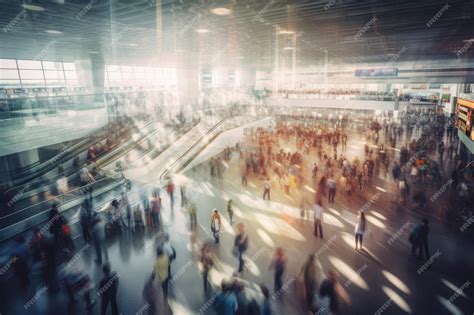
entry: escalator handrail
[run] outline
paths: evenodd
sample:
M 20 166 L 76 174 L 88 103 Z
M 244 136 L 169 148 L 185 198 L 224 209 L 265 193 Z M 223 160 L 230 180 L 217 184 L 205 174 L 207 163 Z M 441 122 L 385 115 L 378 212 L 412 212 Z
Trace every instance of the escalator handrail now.
M 155 135 L 160 131 L 158 130 L 156 130 L 151 133 L 147 135 L 141 139 L 137 141 L 134 141 L 134 146 L 129 148 L 129 150 L 125 151 L 119 156 L 114 158 L 114 160 L 117 160 L 121 158 L 131 150 L 135 148 L 141 143 L 151 137 Z M 100 161 L 103 163 L 102 167 L 109 165 L 112 161 L 110 161 L 106 159 L 105 161 Z M 195 127 L 201 120 L 201 118 L 198 119 L 198 120 L 191 128 Z M 139 159 L 143 157 L 144 156 L 137 158 Z
M 52 209 L 47 209 L 43 211 L 41 211 L 25 219 L 21 220 L 1 229 L 0 230 L 0 240 L 3 241 L 11 237 L 12 236 L 3 237 L 3 234 L 5 230 L 10 229 L 14 226 L 24 223 L 26 221 L 44 214 L 44 213 L 49 211 Z M 115 197 L 114 197 L 109 200 L 100 204 L 101 205 L 94 208 L 98 209 L 102 208 L 107 204 L 111 202 Z M 125 178 L 122 173 L 122 176 L 119 181 L 122 182 L 119 184 L 123 184 L 121 183 L 127 180 Z M 44 220 L 27 226 L 33 226 L 45 221 L 48 221 L 48 219 Z M 60 212 L 62 212 L 70 210 L 71 208 L 64 210 L 60 210 Z M 25 229 L 22 230 L 24 231 L 17 232 L 17 234 L 25 231 Z M 81 196 L 75 199 L 77 199 L 85 196 Z M 68 200 L 71 201 L 73 200 Z
M 204 135 L 190 147 L 182 154 L 172 163 L 168 165 L 164 171 L 161 174 L 159 178 L 161 182 L 165 176 L 175 165 L 177 163 L 180 161 L 205 138 L 217 128 L 227 120 L 231 118 L 232 117 L 226 117 L 220 121 L 215 125 Z
M 71 194 L 71 193 L 76 192 L 83 189 L 84 187 L 85 186 L 81 186 L 62 194 L 56 196 L 52 199 L 42 201 L 38 203 L 29 206 L 14 212 L 2 217 L 0 217 L 0 221 L 11 216 L 17 215 L 19 213 L 27 210 L 40 204 L 45 203 L 49 203 L 53 201 L 54 201 L 54 199 L 58 199 L 62 196 L 72 195 Z M 112 178 L 107 176 L 105 177 L 86 185 L 92 185 L 92 187 L 97 184 L 106 180 L 110 180 Z M 68 200 L 66 201 L 69 202 L 72 200 L 83 197 L 80 195 L 76 197 Z M 122 172 L 119 179 L 120 180 L 126 179 L 125 178 Z M 113 174 L 108 174 L 111 175 L 115 175 Z
M 33 183 L 44 181 L 48 183 L 48 184 L 52 184 L 55 181 L 61 177 L 58 176 L 54 176 L 52 177 L 39 179 L 35 181 L 30 182 L 21 184 L 11 188 L 6 191 L 5 194 L 7 194 L 11 191 L 18 188 L 23 187 L 29 184 L 30 185 Z M 139 130 L 140 132 L 151 124 L 158 122 L 157 120 L 149 122 L 147 124 L 140 129 Z M 118 145 L 116 148 L 109 152 L 104 152 L 107 154 L 112 152 L 116 150 L 116 149 L 120 147 Z M 85 143 L 89 140 L 89 136 L 88 138 L 81 141 L 81 143 Z M 95 144 L 101 142 L 105 140 L 105 138 L 95 142 L 93 143 Z M 43 163 L 45 163 L 54 164 L 48 162 L 52 160 L 58 155 L 52 158 L 46 162 Z M 73 168 L 68 168 L 65 172 L 72 169 Z M 67 155 L 64 152 L 63 156 Z M 75 146 L 79 144 L 74 145 Z

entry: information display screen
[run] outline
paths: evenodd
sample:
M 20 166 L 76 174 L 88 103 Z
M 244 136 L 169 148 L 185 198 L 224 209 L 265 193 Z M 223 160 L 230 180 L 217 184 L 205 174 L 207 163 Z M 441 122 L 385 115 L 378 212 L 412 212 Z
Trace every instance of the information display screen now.
M 373 77 L 394 76 L 398 76 L 398 68 L 386 68 L 384 69 L 356 69 L 355 72 L 355 76 L 358 77 Z
M 474 141 L 474 131 L 472 127 L 473 120 L 474 106 L 474 101 L 472 101 L 461 99 L 457 99 L 455 117 L 456 117 L 455 126 L 473 141 Z

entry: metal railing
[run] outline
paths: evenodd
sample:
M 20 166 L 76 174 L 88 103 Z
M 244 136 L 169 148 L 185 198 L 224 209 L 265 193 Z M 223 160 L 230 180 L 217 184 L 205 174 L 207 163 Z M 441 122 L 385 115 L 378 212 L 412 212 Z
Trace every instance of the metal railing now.
M 63 194 L 61 194 L 52 199 L 43 201 L 2 217 L 0 217 L 0 241 L 7 239 L 47 220 L 48 214 L 53 203 L 61 203 L 61 213 L 81 204 L 86 196 L 87 189 L 92 189 L 92 197 L 96 197 L 121 185 L 128 185 L 129 181 L 120 173 L 119 175 L 110 174 L 112 177 L 106 177 Z M 117 176 L 117 178 L 113 178 L 113 176 Z

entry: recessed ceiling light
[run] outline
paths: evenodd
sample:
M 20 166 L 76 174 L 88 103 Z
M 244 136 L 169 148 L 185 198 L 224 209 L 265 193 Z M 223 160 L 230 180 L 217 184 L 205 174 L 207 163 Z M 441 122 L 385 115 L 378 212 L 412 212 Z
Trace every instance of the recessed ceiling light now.
M 292 31 L 285 30 L 281 30 L 277 33 L 280 34 L 286 34 L 291 35 L 289 34 L 294 34 L 294 32 Z
M 223 16 L 227 16 L 231 14 L 232 14 L 232 10 L 224 7 L 218 7 L 211 9 L 211 12 L 216 15 Z
M 197 31 L 195 32 L 200 33 L 209 33 L 210 31 L 210 30 L 202 28 L 200 28 L 195 30 Z
M 295 48 L 291 47 L 284 47 L 284 50 L 292 50 Z
M 42 7 L 43 6 L 28 4 L 22 4 L 22 7 L 25 9 L 33 11 L 37 11 L 38 12 L 46 10 Z
M 128 46 L 135 47 L 139 45 L 135 43 L 129 43 Z
M 58 35 L 63 34 L 63 32 L 56 30 L 45 30 L 46 33 L 54 35 Z

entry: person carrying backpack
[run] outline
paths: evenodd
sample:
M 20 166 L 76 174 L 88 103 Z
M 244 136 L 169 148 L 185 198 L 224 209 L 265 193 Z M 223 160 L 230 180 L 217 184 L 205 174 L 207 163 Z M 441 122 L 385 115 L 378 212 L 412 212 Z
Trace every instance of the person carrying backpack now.
M 422 224 L 418 224 L 412 232 L 409 237 L 409 241 L 412 245 L 411 254 L 414 255 L 418 252 L 417 256 L 421 259 L 423 255 L 423 250 L 426 256 L 426 260 L 430 259 L 429 258 L 428 240 L 429 228 L 429 224 L 427 219 L 423 219 Z

